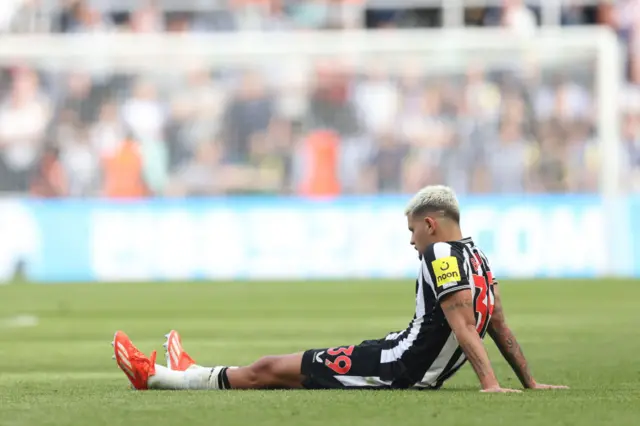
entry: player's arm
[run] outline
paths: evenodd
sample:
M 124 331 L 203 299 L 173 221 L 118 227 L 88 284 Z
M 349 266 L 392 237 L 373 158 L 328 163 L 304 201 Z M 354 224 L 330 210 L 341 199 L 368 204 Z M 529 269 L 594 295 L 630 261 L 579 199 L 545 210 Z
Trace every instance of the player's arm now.
M 505 389 L 501 389 L 489 360 L 488 355 L 481 339 L 476 329 L 476 324 L 473 297 L 473 288 L 469 280 L 471 273 L 462 253 L 456 247 L 446 243 L 438 243 L 429 247 L 423 255 L 424 266 L 428 271 L 434 285 L 434 291 L 447 320 L 461 348 L 470 362 L 480 381 L 483 391 L 511 391 Z
M 457 339 L 460 346 L 473 368 L 478 377 L 483 390 L 487 391 L 492 390 L 499 390 L 500 386 L 498 382 L 492 367 L 486 350 L 476 328 L 473 299 L 471 289 L 463 289 L 447 295 L 441 300 L 441 307 L 449 324 Z
M 499 291 L 498 286 L 493 286 L 495 298 L 495 302 L 493 314 L 489 323 L 488 332 L 503 356 L 515 373 L 524 387 L 530 389 L 556 389 L 567 388 L 564 386 L 558 386 L 538 384 L 533 377 L 523 351 L 514 334 L 507 324 L 504 313 Z
M 494 286 L 495 301 L 493 314 L 489 323 L 488 332 L 506 361 L 507 361 L 525 388 L 534 388 L 536 383 L 530 371 L 528 364 L 521 347 L 512 331 L 506 323 L 498 286 Z

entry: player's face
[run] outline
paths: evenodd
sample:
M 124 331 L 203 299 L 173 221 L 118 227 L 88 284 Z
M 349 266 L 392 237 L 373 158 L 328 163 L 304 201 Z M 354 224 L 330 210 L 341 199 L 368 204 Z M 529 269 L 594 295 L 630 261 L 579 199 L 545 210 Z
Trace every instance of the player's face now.
M 418 216 L 407 216 L 408 226 L 411 236 L 410 244 L 420 253 L 424 253 L 429 245 L 437 242 L 435 235 L 435 231 L 436 223 L 434 219 L 430 217 Z

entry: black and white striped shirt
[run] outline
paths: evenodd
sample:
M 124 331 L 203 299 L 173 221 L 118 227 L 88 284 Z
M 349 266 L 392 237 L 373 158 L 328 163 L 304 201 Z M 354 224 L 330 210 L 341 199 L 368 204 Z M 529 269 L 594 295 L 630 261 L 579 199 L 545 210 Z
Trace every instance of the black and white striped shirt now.
M 458 241 L 437 243 L 428 247 L 421 260 L 421 269 L 416 284 L 416 309 L 414 317 L 407 328 L 402 332 L 389 334 L 386 339 L 393 342 L 381 355 L 382 372 L 381 379 L 392 381 L 394 387 L 403 387 L 412 386 L 424 388 L 438 388 L 462 366 L 466 359 L 447 321 L 439 303 L 442 298 L 457 291 L 468 289 L 474 291 L 474 308 L 478 333 L 482 338 L 486 333 L 494 304 L 494 295 L 492 286 L 496 284 L 485 255 L 476 247 L 471 238 L 466 238 Z

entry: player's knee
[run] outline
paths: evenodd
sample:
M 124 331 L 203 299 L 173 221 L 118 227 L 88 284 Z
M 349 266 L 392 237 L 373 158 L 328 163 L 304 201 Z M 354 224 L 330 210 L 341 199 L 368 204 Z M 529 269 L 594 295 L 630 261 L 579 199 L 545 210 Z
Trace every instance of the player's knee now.
M 277 359 L 279 358 L 275 356 L 266 356 L 257 361 L 250 366 L 248 379 L 254 387 L 267 387 L 272 385 L 278 376 Z

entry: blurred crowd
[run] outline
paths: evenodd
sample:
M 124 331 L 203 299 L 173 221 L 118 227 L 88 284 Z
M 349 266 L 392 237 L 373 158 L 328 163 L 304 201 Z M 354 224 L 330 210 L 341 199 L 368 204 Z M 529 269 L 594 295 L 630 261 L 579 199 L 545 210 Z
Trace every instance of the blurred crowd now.
M 136 74 L 45 71 L 22 66 L 0 69 L 0 193 L 25 193 L 45 197 L 93 197 L 200 196 L 220 194 L 278 194 L 325 195 L 411 192 L 428 183 L 447 183 L 462 193 L 597 192 L 599 161 L 596 121 L 595 66 L 593 61 L 576 62 L 558 69 L 538 68 L 533 64 L 507 70 L 476 63 L 459 72 L 437 75 L 409 67 L 397 74 L 380 67 L 365 71 L 335 64 L 318 63 L 306 70 L 226 69 L 196 69 L 184 74 Z M 98 1 L 72 1 L 45 16 L 48 32 L 114 32 L 284 30 L 369 27 L 373 28 L 441 26 L 441 9 L 371 10 L 360 0 L 277 1 L 273 0 L 234 0 L 222 7 L 204 11 L 164 9 L 161 3 L 145 3 L 130 10 L 105 11 Z M 560 14 L 562 25 L 606 23 L 616 28 L 628 49 L 628 86 L 623 99 L 621 175 L 630 190 L 640 190 L 640 102 L 634 86 L 640 82 L 640 2 L 633 0 L 591 7 L 565 6 Z M 502 7 L 466 9 L 465 25 L 504 25 L 516 31 L 529 31 L 539 23 L 541 11 L 514 0 L 507 0 Z

